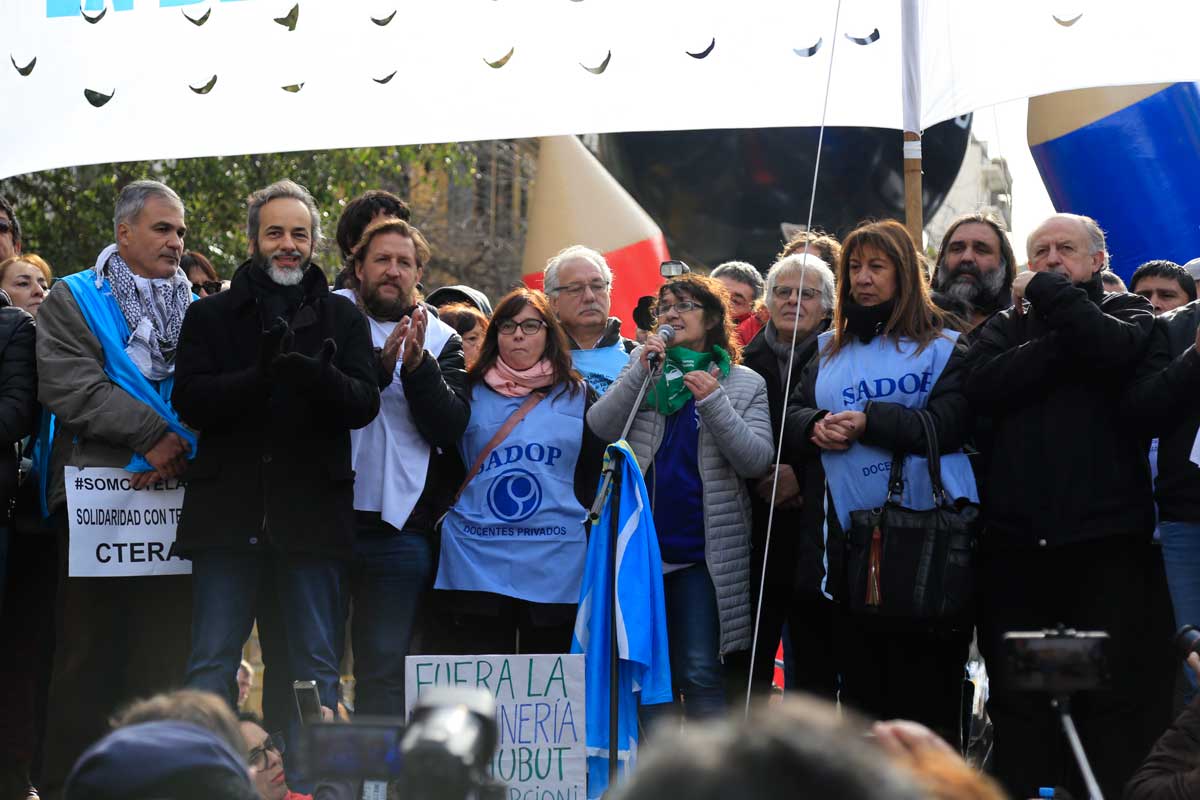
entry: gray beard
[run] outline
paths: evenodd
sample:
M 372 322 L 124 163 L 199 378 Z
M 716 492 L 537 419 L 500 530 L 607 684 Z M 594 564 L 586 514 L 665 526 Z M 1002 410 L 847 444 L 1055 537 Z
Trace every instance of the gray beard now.
M 279 267 L 269 263 L 265 271 L 270 279 L 277 284 L 283 286 L 294 286 L 299 284 L 303 280 L 304 270 L 300 268 L 295 269 L 291 269 Z
M 996 304 L 1003 292 L 1006 275 L 1004 269 L 996 269 L 989 272 L 981 273 L 979 282 L 966 280 L 961 275 L 950 281 L 942 281 L 939 290 L 949 296 L 970 304 L 974 309 L 987 309 Z
M 295 286 L 301 283 L 312 258 L 302 260 L 297 268 L 291 269 L 279 267 L 274 263 L 273 256 L 269 259 L 264 259 L 260 254 L 256 253 L 252 255 L 252 261 L 263 269 L 271 280 L 276 284 L 282 286 Z

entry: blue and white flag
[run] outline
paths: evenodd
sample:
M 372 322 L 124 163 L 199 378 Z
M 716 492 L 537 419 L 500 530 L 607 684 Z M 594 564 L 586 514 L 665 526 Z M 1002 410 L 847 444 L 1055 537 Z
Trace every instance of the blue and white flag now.
M 610 445 L 605 456 L 606 469 L 618 448 L 625 457 L 619 458 L 621 485 L 616 554 L 618 603 L 615 614 L 619 661 L 618 748 L 621 775 L 627 775 L 636 758 L 638 738 L 637 707 L 673 701 L 661 559 L 646 486 L 632 450 L 625 441 Z M 613 499 L 610 495 L 590 536 L 571 653 L 585 653 L 588 777 L 588 799 L 601 797 L 608 785 L 610 652 L 609 620 L 612 616 L 610 587 L 610 539 L 612 528 Z

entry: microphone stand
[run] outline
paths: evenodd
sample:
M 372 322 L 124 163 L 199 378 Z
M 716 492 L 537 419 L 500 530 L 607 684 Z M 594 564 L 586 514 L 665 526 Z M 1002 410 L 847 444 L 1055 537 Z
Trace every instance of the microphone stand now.
M 617 557 L 620 526 L 621 469 L 625 455 L 621 450 L 616 450 L 612 459 L 602 472 L 602 481 L 587 521 L 591 525 L 598 523 L 602 507 L 611 494 L 613 501 L 610 516 L 609 562 L 611 566 L 608 585 L 610 601 L 610 611 L 608 623 L 609 637 L 609 714 L 608 777 L 610 789 L 615 784 L 619 766 L 618 751 L 619 683 L 618 675 L 619 659 L 616 618 L 617 602 Z M 655 365 L 651 364 L 637 394 L 618 441 L 625 440 L 642 403 L 651 381 L 656 374 Z

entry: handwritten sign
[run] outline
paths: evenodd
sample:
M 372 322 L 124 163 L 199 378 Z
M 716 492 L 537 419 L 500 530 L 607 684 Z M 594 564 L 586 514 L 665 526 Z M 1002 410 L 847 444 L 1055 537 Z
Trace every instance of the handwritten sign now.
M 483 688 L 492 693 L 496 700 L 499 741 L 490 772 L 507 786 L 507 800 L 584 800 L 587 774 L 584 675 L 584 655 L 409 656 L 406 660 L 406 700 L 409 714 L 422 693 L 436 686 Z
M 185 485 L 175 480 L 154 482 L 140 490 L 134 490 L 131 483 L 132 474 L 120 468 L 80 468 L 68 466 L 64 468 L 70 528 L 69 573 L 70 577 L 119 577 L 187 574 L 191 573 L 191 562 L 175 554 L 176 528 L 181 516 Z

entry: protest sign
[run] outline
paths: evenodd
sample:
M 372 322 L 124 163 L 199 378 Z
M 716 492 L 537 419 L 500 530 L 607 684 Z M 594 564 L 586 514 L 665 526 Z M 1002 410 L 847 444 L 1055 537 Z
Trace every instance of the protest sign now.
M 406 660 L 406 710 L 409 714 L 422 693 L 436 687 L 484 688 L 494 696 L 497 707 L 498 744 L 490 773 L 507 786 L 506 800 L 583 800 L 586 796 L 586 732 L 583 654 L 569 655 L 408 656 Z
M 134 490 L 131 483 L 134 474 L 118 468 L 81 468 L 66 466 L 65 475 L 70 530 L 69 575 L 73 577 L 119 577 L 187 574 L 191 573 L 191 562 L 178 556 L 174 550 L 176 529 L 181 516 L 185 484 L 177 480 L 156 481 L 140 490 Z

